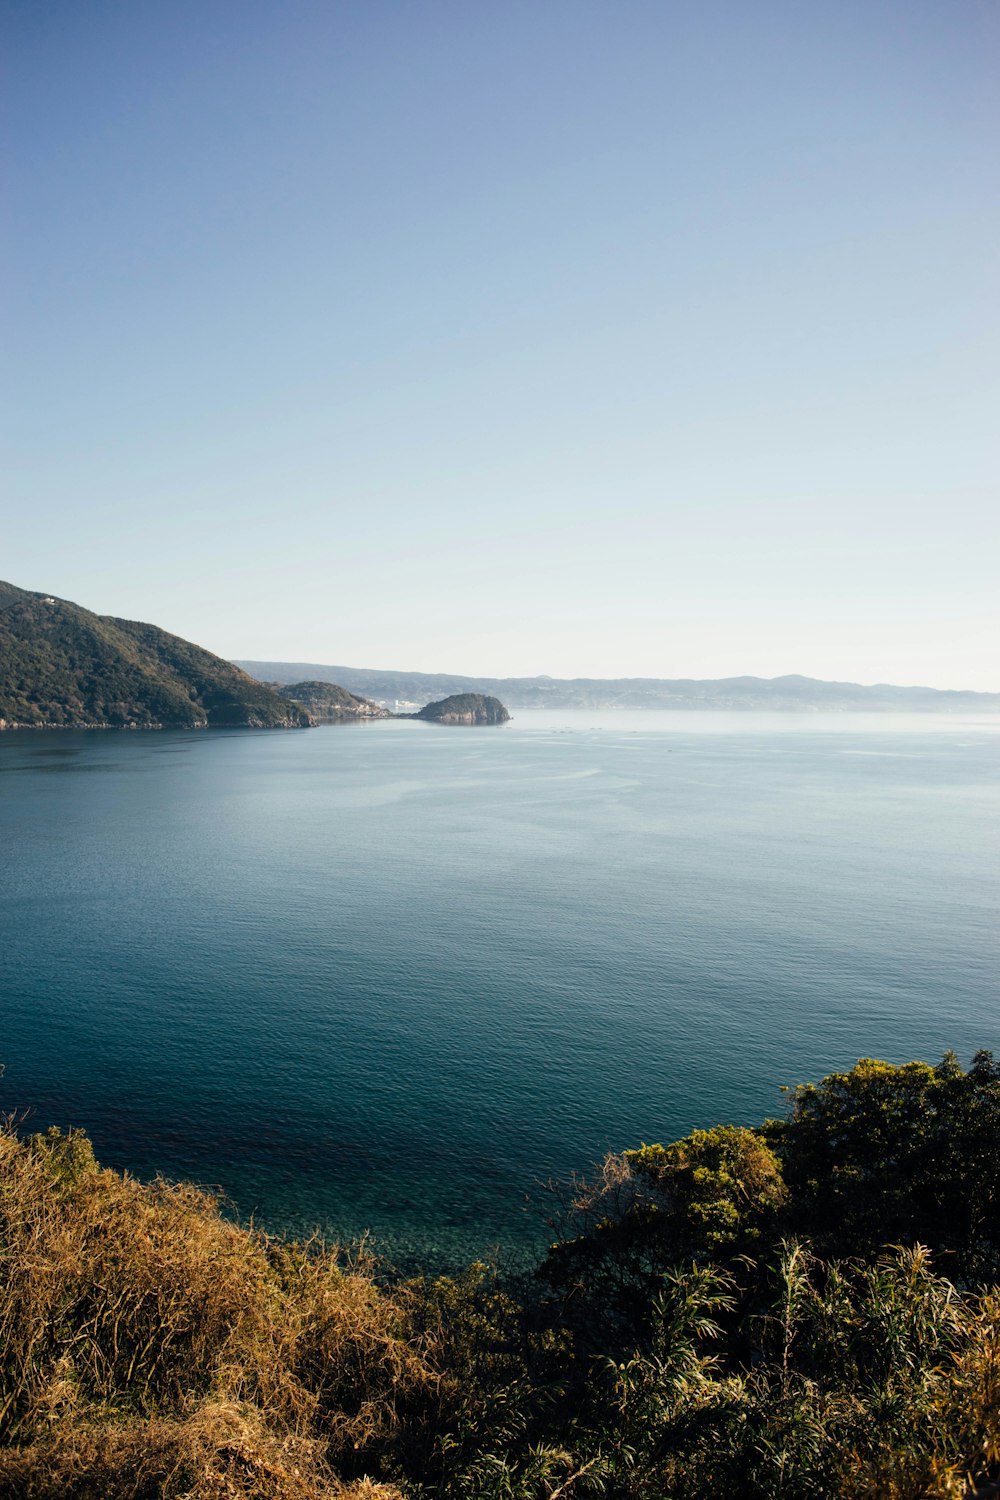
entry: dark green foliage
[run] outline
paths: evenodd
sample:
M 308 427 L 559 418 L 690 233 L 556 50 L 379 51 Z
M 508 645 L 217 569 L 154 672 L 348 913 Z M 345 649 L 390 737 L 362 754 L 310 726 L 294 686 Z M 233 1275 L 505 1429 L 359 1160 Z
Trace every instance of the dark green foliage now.
M 474 1264 L 464 1275 L 409 1284 L 412 1314 L 411 1331 L 428 1351 L 439 1381 L 416 1392 L 407 1415 L 404 1446 L 399 1455 L 403 1474 L 420 1473 L 435 1492 L 454 1495 L 489 1493 L 489 1472 L 497 1452 L 526 1451 L 543 1440 L 548 1419 L 563 1393 L 558 1377 L 570 1347 L 565 1337 L 546 1327 L 532 1328 L 521 1300 L 500 1284 L 494 1272 L 482 1264 Z
M 743 1128 L 722 1125 L 699 1131 L 667 1147 L 656 1145 L 625 1152 L 625 1159 L 633 1176 L 646 1184 L 658 1208 L 673 1218 L 675 1245 L 685 1256 L 728 1255 L 737 1247 L 748 1250 L 765 1235 L 788 1196 L 778 1160 L 756 1132 Z
M 752 1343 L 738 1362 L 724 1325 L 735 1304 L 731 1278 L 711 1266 L 673 1273 L 655 1303 L 653 1346 L 611 1366 L 612 1381 L 602 1434 L 617 1496 L 653 1500 L 689 1494 L 710 1494 L 722 1500 L 817 1500 L 829 1496 L 912 1497 L 964 1493 L 963 1475 L 992 1472 L 999 1456 L 1000 1386 L 996 1364 L 1000 1343 L 996 1299 L 959 1298 L 950 1283 L 935 1274 L 924 1249 L 889 1251 L 872 1265 L 820 1262 L 798 1243 L 780 1245 L 776 1264 L 761 1271 L 762 1310 L 747 1327 Z
M 648 1337 L 650 1315 L 665 1272 L 674 1265 L 692 1262 L 730 1262 L 754 1253 L 777 1236 L 787 1195 L 777 1158 L 758 1133 L 741 1127 L 717 1126 L 667 1146 L 653 1145 L 607 1157 L 597 1180 L 577 1184 L 558 1222 L 564 1237 L 553 1246 L 540 1274 L 564 1304 L 564 1316 L 576 1331 L 578 1342 L 593 1352 L 610 1352 Z
M 649 1146 L 607 1158 L 597 1180 L 576 1184 L 556 1221 L 560 1234 L 542 1269 L 542 1276 L 565 1305 L 567 1318 L 594 1350 L 608 1351 L 645 1336 L 653 1287 L 671 1264 L 709 1260 L 732 1268 L 742 1257 L 755 1257 L 785 1237 L 806 1237 L 824 1257 L 876 1256 L 886 1244 L 923 1244 L 933 1252 L 939 1265 L 962 1284 L 985 1285 L 995 1280 L 1000 1269 L 1000 1067 L 983 1051 L 965 1072 L 951 1053 L 935 1068 L 919 1061 L 900 1066 L 864 1058 L 851 1070 L 792 1091 L 787 1119 L 769 1121 L 757 1131 L 719 1126 L 668 1146 Z
M 74 604 L 4 585 L 0 585 L 0 723 L 29 727 L 296 727 L 308 724 L 309 714 L 235 667 L 199 647 L 148 624 L 98 616 Z
M 832 1074 L 816 1085 L 804 1085 L 793 1091 L 788 1119 L 769 1122 L 764 1132 L 779 1157 L 792 1198 L 794 1232 L 809 1236 L 831 1254 L 870 1254 L 887 1242 L 920 1242 L 932 1247 L 942 1266 L 963 1279 L 984 1280 L 995 1277 L 1000 1266 L 1000 1071 L 989 1052 L 980 1052 L 965 1072 L 951 1053 L 935 1068 L 916 1061 L 900 1067 L 864 1058 L 848 1073 Z

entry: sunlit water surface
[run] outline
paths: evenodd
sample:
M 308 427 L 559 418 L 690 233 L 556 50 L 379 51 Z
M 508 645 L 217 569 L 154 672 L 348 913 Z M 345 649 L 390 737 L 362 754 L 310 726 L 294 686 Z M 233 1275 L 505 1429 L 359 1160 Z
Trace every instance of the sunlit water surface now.
M 606 1149 L 671 1138 L 719 1120 L 753 1122 L 784 1107 L 779 1089 L 871 1055 L 898 1060 L 1000 1046 L 997 970 L 1000 953 L 1000 720 L 954 718 L 566 712 L 521 714 L 504 729 L 461 730 L 404 721 L 306 732 L 10 733 L 0 735 L 3 1107 L 88 1129 L 103 1161 L 145 1175 L 163 1172 L 221 1186 L 238 1212 L 279 1230 L 355 1237 L 367 1228 L 399 1263 L 446 1261 L 533 1244 L 546 1230 L 524 1196 L 537 1181 L 589 1167 Z

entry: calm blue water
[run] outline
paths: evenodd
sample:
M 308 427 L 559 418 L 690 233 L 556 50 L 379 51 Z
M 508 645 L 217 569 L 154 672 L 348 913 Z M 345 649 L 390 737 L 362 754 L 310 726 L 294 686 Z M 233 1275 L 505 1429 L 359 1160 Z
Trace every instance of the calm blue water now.
M 353 1236 L 368 1228 L 393 1256 L 466 1257 L 537 1237 L 539 1224 L 522 1199 L 535 1180 L 589 1167 L 606 1149 L 673 1137 L 718 1120 L 753 1122 L 783 1107 L 778 1089 L 870 1055 L 899 1060 L 1000 1046 L 1000 721 L 585 712 L 521 714 L 505 729 L 462 730 L 402 722 L 294 733 L 8 733 L 0 736 L 3 1108 L 33 1108 L 33 1122 L 84 1125 L 108 1164 L 220 1184 L 240 1211 L 274 1228 Z

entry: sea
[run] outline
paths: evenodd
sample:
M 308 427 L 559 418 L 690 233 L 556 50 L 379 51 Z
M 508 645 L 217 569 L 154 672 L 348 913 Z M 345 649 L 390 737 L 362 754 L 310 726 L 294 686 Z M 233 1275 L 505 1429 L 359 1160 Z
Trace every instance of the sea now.
M 218 1192 L 228 1213 L 278 1234 L 370 1245 L 389 1267 L 437 1270 L 480 1258 L 512 1265 L 546 1246 L 559 1185 L 592 1171 L 606 1152 L 674 1138 L 717 1122 L 756 1123 L 788 1109 L 787 1089 L 873 1056 L 899 1062 L 1000 1046 L 1000 718 L 892 715 L 530 711 L 501 728 L 455 728 L 404 720 L 299 731 L 5 732 L 0 739 L 0 1109 L 25 1129 L 84 1127 L 104 1163 L 143 1177 L 189 1178 Z

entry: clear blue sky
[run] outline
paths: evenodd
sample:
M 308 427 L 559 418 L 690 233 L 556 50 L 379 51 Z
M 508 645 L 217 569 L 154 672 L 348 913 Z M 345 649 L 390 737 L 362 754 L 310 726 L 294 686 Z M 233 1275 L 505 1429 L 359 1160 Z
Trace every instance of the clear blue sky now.
M 225 655 L 431 670 L 552 675 L 809 675 L 1000 689 L 998 431 L 1000 0 L 259 0 L 1 0 L 5 80 L 5 454 L 0 576 L 110 613 L 152 620 Z

